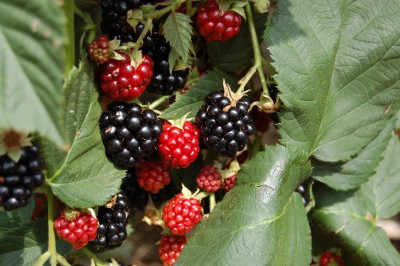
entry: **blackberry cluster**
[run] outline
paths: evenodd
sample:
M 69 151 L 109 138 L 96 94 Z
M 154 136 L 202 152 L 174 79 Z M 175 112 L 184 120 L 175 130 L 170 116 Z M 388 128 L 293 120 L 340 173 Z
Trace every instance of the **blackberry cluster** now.
M 101 29 L 103 33 L 107 34 L 110 39 L 116 38 L 121 40 L 121 42 L 134 42 L 138 39 L 144 28 L 144 24 L 140 23 L 134 29 L 127 21 L 127 14 L 129 10 L 136 9 L 143 5 L 147 4 L 154 5 L 158 1 L 152 0 L 102 0 L 102 16 Z
M 2 206 L 5 210 L 10 211 L 26 206 L 30 197 L 31 197 L 35 188 L 43 184 L 44 180 L 43 167 L 44 169 L 44 162 L 41 158 L 39 152 L 39 148 L 36 144 L 32 146 L 23 147 L 21 156 L 18 162 L 14 162 L 7 154 L 0 156 L 0 207 Z
M 134 168 L 128 170 L 126 175 L 122 182 L 121 189 L 124 191 L 128 198 L 132 208 L 135 208 L 139 210 L 144 210 L 146 206 L 150 196 L 153 202 L 156 207 L 160 207 L 162 203 L 163 203 L 172 198 L 175 194 L 179 193 L 175 186 L 172 182 L 168 185 L 163 188 L 156 194 L 150 193 L 141 188 L 138 183 Z
M 184 88 L 186 84 L 186 80 L 189 73 L 189 67 L 181 70 L 173 70 L 171 74 L 169 71 L 169 64 L 168 59 L 171 48 L 163 35 L 157 33 L 153 33 L 152 35 L 146 37 L 143 44 L 142 49 L 143 54 L 150 56 L 154 63 L 153 72 L 153 76 L 152 80 L 150 84 L 147 88 L 147 91 L 154 93 L 166 95 L 171 94 L 175 91 L 179 90 Z
M 238 151 L 243 150 L 248 141 L 249 137 L 255 130 L 255 128 L 251 117 L 248 113 L 248 109 L 250 105 L 250 100 L 243 98 L 236 102 L 236 106 L 231 106 L 231 101 L 227 96 L 226 98 L 221 90 L 210 94 L 205 98 L 206 104 L 201 107 L 196 116 L 196 121 L 201 131 L 202 139 L 204 145 L 217 151 L 229 157 L 234 157 Z
M 135 103 L 129 104 L 122 102 L 112 102 L 108 107 L 108 111 L 102 113 L 99 123 L 102 140 L 105 147 L 106 153 L 110 160 L 116 164 L 128 168 L 134 166 L 136 161 L 151 155 L 155 148 L 163 127 L 155 112 L 151 110 L 142 110 L 140 106 Z
M 116 195 L 115 203 L 110 207 L 106 205 L 99 208 L 98 214 L 98 218 L 99 224 L 97 231 L 97 237 L 90 243 L 96 248 L 103 248 L 112 249 L 121 245 L 123 241 L 127 238 L 126 226 L 128 222 L 128 218 L 130 213 L 130 209 L 128 199 L 122 191 Z

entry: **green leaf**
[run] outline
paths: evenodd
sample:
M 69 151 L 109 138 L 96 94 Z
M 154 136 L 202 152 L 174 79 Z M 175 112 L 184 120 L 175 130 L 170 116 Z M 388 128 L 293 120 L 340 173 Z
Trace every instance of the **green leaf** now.
M 400 143 L 398 137 L 392 132 L 392 136 L 387 145 L 383 155 L 383 159 L 376 169 L 376 173 L 370 177 L 369 181 L 361 186 L 357 191 L 341 192 L 336 192 L 330 188 L 320 186 L 315 189 L 315 196 L 317 204 L 316 208 L 312 213 L 312 217 L 318 221 L 328 232 L 333 233 L 344 243 L 346 249 L 357 256 L 359 260 L 365 261 L 370 265 L 397 265 L 400 260 L 400 256 L 396 250 L 391 244 L 385 233 L 376 224 L 379 218 L 388 218 L 400 212 L 400 164 L 397 162 L 400 157 Z
M 240 68 L 249 64 L 253 60 L 254 56 L 253 48 L 249 29 L 248 24 L 243 20 L 241 28 L 239 34 L 235 36 L 229 40 L 225 42 L 213 42 L 207 43 L 207 51 L 211 62 L 213 66 L 223 70 L 228 71 Z M 253 14 L 254 21 L 256 28 L 257 36 L 262 36 L 262 34 L 267 17 L 265 14 Z
M 189 52 L 191 40 L 191 36 L 193 31 L 191 24 L 191 18 L 187 15 L 182 13 L 178 13 L 172 12 L 165 21 L 164 26 L 164 35 L 166 39 L 170 44 L 177 54 L 181 57 L 184 62 L 187 62 L 189 57 Z
M 53 142 L 48 139 L 44 137 L 40 137 L 39 141 L 41 149 L 41 153 L 42 157 L 46 163 L 46 169 L 48 178 L 49 177 L 53 176 L 61 167 L 67 155 L 67 152 L 60 150 Z
M 393 216 L 400 212 L 400 165 L 399 161 L 400 155 L 400 144 L 398 136 L 393 135 L 388 144 L 383 159 L 376 170 L 376 173 L 371 177 L 370 181 L 366 184 L 367 189 L 366 195 L 374 201 L 377 214 L 380 218 L 388 218 Z
M 16 0 L 0 1 L 0 9 L 2 14 L 0 18 L 0 122 L 0 128 L 7 128 L 12 127 L 18 130 L 32 132 L 37 131 L 50 138 L 59 145 L 64 143 L 64 134 L 60 123 L 61 112 L 60 108 L 61 98 L 61 90 L 64 72 L 64 46 L 66 42 L 64 27 L 65 19 L 61 8 L 56 1 L 50 1 L 34 0 L 30 1 Z
M 50 180 L 52 190 L 57 197 L 69 206 L 74 207 L 85 208 L 102 205 L 118 192 L 122 178 L 126 175 L 124 171 L 115 169 L 113 165 L 106 157 L 104 147 L 101 140 L 100 131 L 98 127 L 98 120 L 101 114 L 101 108 L 98 102 L 98 93 L 93 82 L 93 77 L 91 76 L 86 64 L 82 63 L 79 69 L 74 68 L 71 72 L 70 78 L 67 82 L 65 87 L 66 107 L 64 111 L 68 138 L 71 144 L 71 146 L 60 168 Z
M 390 242 L 386 234 L 380 227 L 376 226 L 377 217 L 375 216 L 376 210 L 373 201 L 365 190 L 364 184 L 361 189 L 355 192 L 337 192 L 321 185 L 315 189 L 315 194 L 317 205 L 315 209 L 311 212 L 311 216 L 319 223 L 317 225 L 322 227 L 327 231 L 336 236 L 343 244 L 343 248 L 356 257 L 355 261 L 364 262 L 359 265 L 369 265 L 373 266 L 384 265 L 398 265 L 400 258 L 399 254 Z
M 356 157 L 345 163 L 326 163 L 315 160 L 313 162 L 313 172 L 312 174 L 313 178 L 337 190 L 347 190 L 356 188 L 367 181 L 375 172 L 376 168 L 383 157 L 383 154 L 388 145 L 390 139 L 393 133 L 394 125 L 397 117 L 393 117 L 375 139 L 362 150 Z
M 198 82 L 191 86 L 189 91 L 185 94 L 178 97 L 175 102 L 166 109 L 160 116 L 161 118 L 168 119 L 178 119 L 185 115 L 185 114 L 189 113 L 187 118 L 190 119 L 194 118 L 197 112 L 201 107 L 204 103 L 204 99 L 209 93 L 220 90 L 223 90 L 223 78 L 230 85 L 233 90 L 236 90 L 238 86 L 237 87 L 238 78 L 219 70 L 211 71 L 204 75 L 200 77 Z
M 27 207 L 13 212 L 7 212 L 1 209 L 0 210 L 0 265 L 14 266 L 29 266 L 34 265 L 34 263 L 42 253 L 46 252 L 48 248 L 48 231 L 47 220 L 31 220 L 31 214 L 34 208 L 34 202 L 32 199 Z M 61 254 L 65 254 L 72 249 L 70 245 L 62 241 L 57 241 L 57 251 Z
M 281 113 L 280 132 L 282 136 L 282 142 L 289 146 L 303 150 L 322 161 L 331 162 L 346 161 L 359 152 L 376 137 L 396 110 L 391 105 L 400 100 L 400 61 L 398 57 L 400 50 L 400 21 L 398 17 L 400 10 L 400 2 L 396 0 L 375 0 L 353 1 L 338 0 L 326 1 L 313 0 L 307 1 L 283 0 L 278 3 L 279 12 L 275 14 L 271 28 L 267 31 L 271 44 L 270 49 L 278 74 L 274 77 L 281 92 L 280 97 L 285 106 L 285 111 Z
M 218 203 L 208 218 L 201 222 L 183 250 L 176 265 L 309 265 L 311 258 L 311 246 L 310 231 L 304 207 L 300 196 L 293 192 L 299 183 L 308 177 L 311 171 L 310 163 L 305 162 L 304 156 L 297 156 L 282 146 L 269 146 L 265 152 L 261 152 L 244 165 L 238 177 L 236 186 L 226 194 L 222 202 Z

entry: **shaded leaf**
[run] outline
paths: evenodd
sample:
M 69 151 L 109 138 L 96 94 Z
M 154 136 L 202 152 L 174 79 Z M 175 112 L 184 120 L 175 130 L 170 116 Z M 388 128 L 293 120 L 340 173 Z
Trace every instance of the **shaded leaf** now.
M 195 232 L 183 250 L 176 265 L 309 265 L 311 260 L 311 241 L 307 218 L 301 197 L 297 193 L 293 193 L 298 184 L 309 176 L 311 169 L 310 164 L 306 163 L 303 156 L 297 156 L 282 146 L 267 147 L 265 152 L 261 152 L 244 165 L 237 179 L 237 185 L 225 195 L 223 201 L 217 204 L 210 216 L 198 225 Z
M 398 17 L 400 10 L 400 2 L 396 0 L 375 0 L 355 1 L 335 0 L 322 2 L 318 0 L 305 1 L 283 0 L 278 3 L 279 10 L 274 17 L 272 26 L 267 32 L 271 43 L 270 50 L 278 73 L 275 78 L 282 93 L 280 97 L 287 111 L 281 112 L 280 132 L 285 144 L 305 151 L 322 161 L 331 162 L 346 161 L 359 152 L 376 137 L 396 110 L 390 106 L 400 99 L 400 59 L 400 21 Z
M 64 143 L 64 133 L 60 122 L 61 114 L 60 106 L 62 94 L 61 90 L 64 72 L 64 47 L 66 40 L 64 29 L 65 20 L 63 11 L 56 1 L 43 1 L 39 0 L 25 1 L 20 0 L 12 1 L 0 1 L 0 9 L 2 14 L 0 18 L 0 72 L 0 128 L 7 128 L 12 127 L 18 130 L 30 132 L 39 132 L 52 140 L 59 145 Z

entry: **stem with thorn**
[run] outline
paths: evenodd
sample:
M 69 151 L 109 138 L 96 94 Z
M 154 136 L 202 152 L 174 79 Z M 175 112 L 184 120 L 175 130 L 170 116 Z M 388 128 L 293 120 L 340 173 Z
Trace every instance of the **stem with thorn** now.
M 91 251 L 88 248 L 84 247 L 80 249 L 84 253 L 94 261 L 96 266 L 108 266 L 109 264 L 105 262 L 104 262 Z
M 158 18 L 178 8 L 185 0 L 175 0 L 175 2 L 171 5 L 159 10 L 154 11 L 148 14 L 145 14 L 143 17 L 147 19 L 151 18 L 152 19 Z
M 149 109 L 153 109 L 155 108 L 166 101 L 167 100 L 168 100 L 170 96 L 168 95 L 164 96 L 163 96 L 152 102 L 148 107 Z

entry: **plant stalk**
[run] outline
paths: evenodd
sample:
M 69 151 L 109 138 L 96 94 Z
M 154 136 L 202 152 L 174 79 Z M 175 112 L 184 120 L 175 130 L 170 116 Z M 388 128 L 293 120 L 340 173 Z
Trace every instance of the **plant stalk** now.
M 209 196 L 210 212 L 211 213 L 214 208 L 216 204 L 215 193 L 211 193 Z
M 50 253 L 50 263 L 52 266 L 56 266 L 57 264 L 57 259 L 56 242 L 56 238 L 54 230 L 54 215 L 56 211 L 55 203 L 55 199 L 50 187 L 47 187 L 47 191 L 48 205 L 48 235 L 49 239 L 48 246 L 48 250 Z
M 263 70 L 262 63 L 261 61 L 262 57 L 260 48 L 256 31 L 255 27 L 252 13 L 251 8 L 249 3 L 245 7 L 246 15 L 249 27 L 252 43 L 254 54 L 255 62 L 254 66 L 256 67 L 259 74 L 262 87 L 265 95 L 269 96 L 269 93 L 266 81 L 265 74 Z
M 155 19 L 160 17 L 174 10 L 180 6 L 185 0 L 175 0 L 174 4 L 171 5 L 159 10 L 157 10 L 148 14 L 145 14 L 143 17 L 146 19 Z
M 104 262 L 92 252 L 88 249 L 89 248 L 84 247 L 80 249 L 82 250 L 81 251 L 87 255 L 89 257 L 94 260 L 94 261 L 96 265 L 97 266 L 108 266 L 108 264 Z
M 148 31 L 149 31 L 152 25 L 152 21 L 154 21 L 150 18 L 149 17 L 146 21 L 146 23 L 144 28 L 141 34 L 135 43 L 135 47 L 138 48 L 139 48 Z
M 150 108 L 148 109 L 153 109 L 155 108 L 166 101 L 167 100 L 168 100 L 170 96 L 168 95 L 164 96 L 163 96 L 154 101 L 148 106 Z

